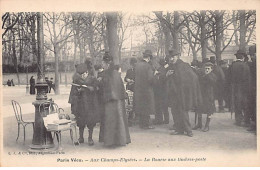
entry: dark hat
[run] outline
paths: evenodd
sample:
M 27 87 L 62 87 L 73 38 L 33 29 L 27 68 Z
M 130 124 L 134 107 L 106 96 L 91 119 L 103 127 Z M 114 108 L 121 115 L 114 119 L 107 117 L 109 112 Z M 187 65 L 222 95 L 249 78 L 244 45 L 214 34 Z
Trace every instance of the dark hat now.
M 151 50 L 145 50 L 145 52 L 143 54 L 144 56 L 148 56 L 152 58 L 153 57 L 152 52 Z
M 169 57 L 172 57 L 180 54 L 180 52 L 174 49 L 173 50 L 169 50 Z
M 89 57 L 87 57 L 85 61 L 85 63 L 88 67 L 92 67 L 92 65 L 91 58 Z
M 206 62 L 204 65 L 204 67 L 213 67 L 214 65 L 210 62 Z
M 137 63 L 137 59 L 135 58 L 131 58 L 130 60 L 130 64 L 133 65 L 136 63 Z
M 97 70 L 101 69 L 102 67 L 102 65 L 100 64 L 96 64 L 98 65 L 94 65 L 94 69 Z
M 211 56 L 210 58 L 210 62 L 214 64 L 215 64 L 216 61 L 216 57 L 215 56 Z
M 256 54 L 256 45 L 252 45 L 254 46 L 250 46 L 249 49 L 249 55 L 253 55 Z
M 219 63 L 221 65 L 228 63 L 224 60 L 220 60 Z
M 82 74 L 86 72 L 88 72 L 87 65 L 83 63 L 79 64 L 78 64 L 76 68 L 76 72 L 80 74 Z
M 195 61 L 194 59 L 191 63 L 191 66 L 198 66 L 199 65 L 199 61 L 195 59 Z
M 114 61 L 113 60 L 113 58 L 108 51 L 106 51 L 103 57 L 103 61 L 108 62 Z
M 210 61 L 209 58 L 203 58 L 202 61 L 202 63 L 206 63 Z
M 243 55 L 245 57 L 247 55 L 243 50 L 239 50 L 233 55 L 237 55 L 235 56 L 239 55 Z
M 159 60 L 159 64 L 162 66 L 164 66 L 166 63 L 165 59 L 160 58 L 162 59 Z

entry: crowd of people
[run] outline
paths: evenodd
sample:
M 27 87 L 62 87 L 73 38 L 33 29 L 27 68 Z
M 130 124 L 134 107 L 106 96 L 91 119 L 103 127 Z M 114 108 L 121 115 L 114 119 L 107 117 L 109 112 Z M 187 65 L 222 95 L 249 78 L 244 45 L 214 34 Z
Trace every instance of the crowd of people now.
M 100 127 L 99 142 L 104 142 L 104 146 L 125 145 L 131 142 L 128 126 L 132 122 L 137 121 L 141 129 L 155 129 L 154 125 L 163 124 L 169 124 L 169 109 L 173 118 L 173 123 L 171 135 L 182 135 L 193 136 L 192 130 L 196 130 L 200 129 L 204 132 L 209 131 L 209 127 L 213 112 L 219 112 L 223 113 L 227 108 L 231 113 L 235 111 L 235 125 L 248 127 L 248 131 L 256 132 L 256 45 L 249 47 L 250 62 L 245 51 L 239 50 L 235 53 L 236 59 L 231 65 L 222 60 L 217 62 L 215 57 L 206 58 L 201 62 L 194 60 L 190 65 L 180 59 L 180 53 L 175 50 L 171 50 L 165 58 L 161 58 L 158 63 L 159 67 L 154 64 L 153 56 L 150 50 L 144 51 L 141 61 L 131 57 L 130 62 L 131 68 L 127 71 L 124 81 L 126 82 L 126 90 L 120 74 L 119 67 L 113 63 L 113 58 L 107 51 L 104 55 L 102 65 L 92 65 L 91 61 L 87 59 L 85 63 L 76 66 L 76 72 L 73 76 L 73 81 L 69 99 L 69 103 L 71 103 L 71 111 L 76 117 L 80 135 L 79 142 L 84 143 L 84 130 L 86 125 L 89 131 L 88 144 L 93 146 L 92 132 L 97 122 L 100 122 Z M 127 114 L 125 106 L 126 91 L 127 89 L 133 93 L 133 110 Z M 189 118 L 189 111 L 195 111 L 196 125 L 192 128 Z M 207 115 L 205 126 L 202 126 L 202 117 L 203 113 Z M 155 115 L 155 120 L 151 119 L 150 115 Z M 218 104 L 217 108 L 215 100 Z

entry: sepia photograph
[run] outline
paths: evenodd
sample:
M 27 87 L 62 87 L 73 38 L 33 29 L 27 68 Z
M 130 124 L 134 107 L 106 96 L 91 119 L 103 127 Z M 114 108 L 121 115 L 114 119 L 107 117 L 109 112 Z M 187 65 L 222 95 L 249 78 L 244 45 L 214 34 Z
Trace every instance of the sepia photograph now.
M 86 2 L 74 3 L 68 1 L 53 3 L 43 2 L 36 4 L 29 2 L 9 2 L 3 0 L 1 11 L 1 75 L 2 79 L 1 94 L 0 132 L 1 142 L 0 167 L 65 167 L 69 166 L 92 167 L 174 167 L 179 166 L 194 167 L 198 166 L 253 167 L 260 166 L 260 162 L 258 150 L 257 117 L 257 52 L 259 32 L 257 18 L 260 2 L 256 0 L 240 1 L 213 1 L 197 3 L 190 1 L 167 1 L 163 3 L 143 1 L 133 3 L 109 1 Z

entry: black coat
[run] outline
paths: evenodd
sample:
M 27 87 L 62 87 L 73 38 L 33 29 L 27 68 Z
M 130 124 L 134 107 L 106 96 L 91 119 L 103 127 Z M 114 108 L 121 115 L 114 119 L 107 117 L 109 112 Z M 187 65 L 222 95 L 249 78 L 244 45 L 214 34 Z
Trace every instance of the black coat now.
M 232 98 L 234 102 L 234 104 L 238 106 L 239 105 L 242 103 L 243 103 L 243 107 L 248 107 L 245 105 L 248 105 L 248 101 L 250 92 L 250 70 L 248 64 L 242 61 L 238 61 L 240 60 L 233 62 L 231 66 L 230 67 L 231 74 L 230 81 L 231 79 L 232 94 Z
M 128 80 L 126 79 L 135 80 L 135 71 L 132 67 L 131 69 L 128 69 L 126 73 L 126 75 L 124 79 L 125 82 L 127 82 L 126 89 L 127 90 L 129 90 L 133 92 L 134 90 L 134 83 L 130 83 L 126 81 Z
M 217 80 L 216 75 L 212 72 L 206 75 L 203 75 L 200 79 L 200 83 L 202 98 L 203 103 L 202 104 L 200 109 L 200 113 L 209 114 L 213 114 L 214 110 L 215 112 L 214 97 L 214 86 Z
M 87 125 L 93 127 L 99 120 L 99 113 L 97 109 L 97 105 L 96 84 L 96 79 L 91 76 L 88 76 L 87 79 L 83 79 L 80 74 L 76 73 L 73 76 L 73 83 L 80 85 L 85 85 L 94 87 L 95 89 L 94 91 L 90 91 L 88 88 L 82 87 L 72 86 L 69 98 L 69 103 L 71 103 L 71 108 L 72 114 L 76 115 L 77 125 L 80 127 Z
M 214 94 L 216 99 L 217 99 L 224 95 L 225 75 L 221 67 L 217 65 L 215 65 L 213 69 L 213 72 L 216 76 L 217 80 L 214 87 Z
M 146 115 L 155 114 L 155 107 L 154 94 L 153 87 L 155 79 L 154 73 L 153 72 L 153 68 L 150 64 L 143 60 L 136 64 L 135 69 L 135 78 L 134 97 L 134 109 L 136 113 L 142 115 Z
M 156 104 L 157 108 L 158 106 L 163 108 L 168 107 L 167 92 L 167 80 L 166 75 L 167 69 L 162 66 L 158 68 L 158 72 L 154 86 L 154 93 Z
M 35 94 L 35 80 L 36 79 L 32 78 L 30 80 L 30 94 Z
M 189 64 L 182 61 L 182 60 L 178 59 L 175 64 L 172 65 L 167 68 L 167 70 L 174 70 L 174 74 L 171 75 L 167 77 L 167 92 L 169 101 L 169 105 L 173 107 L 177 105 L 181 107 L 182 110 L 187 111 L 197 108 L 201 105 L 202 101 L 200 86 L 197 74 L 194 72 Z

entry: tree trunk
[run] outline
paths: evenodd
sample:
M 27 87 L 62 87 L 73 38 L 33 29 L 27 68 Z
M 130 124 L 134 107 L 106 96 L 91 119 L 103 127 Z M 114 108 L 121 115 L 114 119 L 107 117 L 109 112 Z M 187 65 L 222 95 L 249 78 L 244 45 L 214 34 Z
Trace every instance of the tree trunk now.
M 13 61 L 16 72 L 18 83 L 19 86 L 20 84 L 19 72 L 17 59 L 16 50 L 15 37 L 14 32 L 12 32 L 13 34 L 12 38 L 13 37 L 12 45 L 13 57 Z
M 38 13 L 37 18 L 38 16 L 37 23 L 37 31 L 38 47 L 38 54 L 37 58 L 38 68 L 38 80 L 43 77 L 40 76 L 44 76 L 41 74 L 44 74 L 43 65 L 44 49 L 44 42 L 43 25 L 43 15 L 42 13 Z
M 239 49 L 245 51 L 246 53 L 246 39 L 245 41 L 246 37 L 246 33 L 245 18 L 245 10 L 240 10 L 239 12 L 240 28 L 240 42 Z
M 84 57 L 83 50 L 83 43 L 81 41 L 84 39 L 79 40 L 81 39 L 78 39 L 78 42 L 80 50 L 80 63 L 81 63 L 85 62 L 83 61 Z
M 73 70 L 75 70 L 76 61 L 77 53 L 77 39 L 75 34 L 74 37 L 74 52 L 73 65 Z
M 107 24 L 108 40 L 109 51 L 112 56 L 113 56 L 113 60 L 115 65 L 119 65 L 120 64 L 119 51 L 119 47 L 118 45 L 119 43 L 117 31 L 117 12 L 113 12 L 109 13 L 106 13 L 107 20 Z
M 109 49 L 107 39 L 107 30 L 105 28 L 105 24 L 103 23 L 106 23 L 106 17 L 102 15 L 102 20 L 103 18 L 102 25 L 102 31 L 101 29 L 103 38 L 104 46 L 105 51 L 108 51 Z
M 60 83 L 59 76 L 59 57 L 60 49 L 58 44 L 57 43 L 56 28 L 55 22 L 56 23 L 55 19 L 55 15 L 53 12 L 53 20 L 52 22 L 53 26 L 52 24 L 53 28 L 53 44 L 54 48 L 55 64 L 55 93 L 56 95 L 60 94 L 60 90 L 59 87 Z
M 18 28 L 17 32 L 18 30 L 18 35 L 20 40 L 19 43 L 20 41 L 19 46 L 19 62 L 20 64 L 23 63 L 23 50 L 24 52 L 23 45 L 23 39 L 22 41 L 23 37 L 23 32 L 21 27 L 20 26 L 21 22 L 20 24 L 20 21 L 18 21 Z
M 35 64 L 37 60 L 37 48 L 35 35 L 36 33 L 35 16 L 34 13 L 31 19 L 31 27 L 32 41 L 32 50 L 33 58 L 32 60 Z
M 180 52 L 179 41 L 178 42 L 179 36 L 179 32 L 178 28 L 179 24 L 179 12 L 175 11 L 174 14 L 174 24 L 173 28 L 174 27 L 173 33 L 172 37 L 173 35 L 173 49 L 175 49 L 175 50 Z
M 238 25 L 237 27 L 237 21 L 238 17 L 236 16 L 239 15 L 235 12 L 237 11 L 233 11 L 232 16 L 232 18 L 234 29 L 235 30 L 237 30 Z M 237 31 L 235 33 L 235 42 L 236 46 L 239 46 L 238 34 Z
M 207 44 L 206 40 L 207 42 L 206 35 L 205 20 L 206 12 L 204 11 L 200 11 L 201 18 L 200 19 L 200 24 L 201 32 L 200 39 L 201 47 L 201 51 L 202 59 L 207 57 Z
M 222 33 L 222 29 L 223 15 L 218 11 L 216 11 L 216 52 L 215 50 L 216 54 L 216 60 L 218 64 L 221 59 L 221 49 Z
M 54 49 L 55 63 L 55 93 L 56 95 L 60 94 L 59 83 L 60 85 L 59 74 L 59 49 L 57 48 L 60 48 L 56 46 L 58 45 L 54 45 Z

